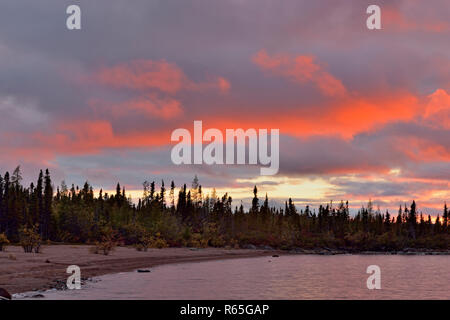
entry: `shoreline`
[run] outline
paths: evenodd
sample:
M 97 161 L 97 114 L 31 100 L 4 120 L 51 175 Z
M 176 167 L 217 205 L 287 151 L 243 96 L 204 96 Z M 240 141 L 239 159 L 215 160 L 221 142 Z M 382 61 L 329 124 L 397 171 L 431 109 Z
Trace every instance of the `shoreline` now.
M 0 252 L 0 288 L 4 288 L 13 294 L 54 289 L 65 289 L 67 277 L 66 268 L 70 265 L 78 265 L 81 270 L 81 278 L 83 282 L 102 275 L 133 271 L 143 268 L 148 268 L 168 264 L 186 263 L 230 259 L 259 257 L 277 255 L 340 255 L 344 254 L 361 255 L 450 255 L 450 251 L 442 251 L 407 249 L 400 251 L 385 252 L 375 251 L 359 251 L 339 250 L 326 248 L 306 249 L 297 248 L 289 251 L 275 250 L 269 247 L 259 248 L 254 247 L 243 249 L 206 248 L 202 249 L 192 248 L 177 248 L 149 249 L 145 252 L 131 247 L 117 247 L 109 256 L 89 253 L 90 245 L 45 245 L 42 253 L 23 253 L 22 247 L 10 246 L 6 252 Z
M 178 263 L 197 262 L 241 258 L 246 258 L 285 254 L 287 253 L 277 250 L 228 249 L 216 248 L 206 248 L 202 249 L 188 248 L 177 248 L 149 249 L 146 253 L 130 247 L 118 247 L 109 255 L 93 254 L 89 252 L 90 245 L 51 245 L 43 247 L 43 253 L 23 253 L 22 247 L 10 246 L 6 252 L 0 252 L 0 288 L 6 289 L 10 294 L 14 294 L 35 291 L 43 291 L 51 289 L 60 289 L 64 287 L 68 276 L 65 269 L 70 265 L 76 265 L 80 267 L 82 281 L 102 275 L 133 271 L 142 268 L 150 268 L 161 265 Z

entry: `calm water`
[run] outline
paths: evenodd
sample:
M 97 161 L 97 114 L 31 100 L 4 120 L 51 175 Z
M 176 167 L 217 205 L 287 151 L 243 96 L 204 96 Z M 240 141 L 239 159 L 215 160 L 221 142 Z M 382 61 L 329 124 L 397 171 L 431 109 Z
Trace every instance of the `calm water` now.
M 344 255 L 330 256 L 296 255 L 290 256 L 253 258 L 169 265 L 152 268 L 152 273 L 139 273 L 135 272 L 114 274 L 100 277 L 98 282 L 89 283 L 80 290 L 45 292 L 47 299 L 450 299 L 450 256 L 388 256 L 382 255 L 370 256 Z M 381 269 L 381 290 L 368 290 L 366 284 L 367 279 L 366 268 L 370 265 L 378 265 Z

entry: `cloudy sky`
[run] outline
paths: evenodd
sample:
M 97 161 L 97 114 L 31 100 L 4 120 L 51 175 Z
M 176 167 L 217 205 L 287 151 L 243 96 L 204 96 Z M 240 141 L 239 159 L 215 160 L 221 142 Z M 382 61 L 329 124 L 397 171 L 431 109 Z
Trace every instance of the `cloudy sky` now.
M 382 208 L 395 210 L 401 204 L 415 199 L 422 211 L 438 213 L 450 196 L 450 7 L 447 0 L 400 0 L 376 1 L 382 11 L 382 30 L 368 30 L 366 8 L 375 1 L 357 0 L 284 0 L 229 0 L 219 1 L 197 0 L 70 0 L 1 0 L 0 8 L 0 171 L 12 170 L 21 164 L 25 182 L 35 180 L 40 168 L 49 168 L 54 181 L 81 184 L 87 180 L 97 188 L 112 190 L 119 180 L 133 196 L 140 196 L 143 180 L 190 183 L 196 173 L 205 189 L 216 187 L 219 193 L 228 192 L 237 200 L 248 201 L 253 185 L 258 184 L 262 197 L 266 193 L 276 201 L 285 201 L 290 195 L 299 206 L 347 199 L 355 209 L 371 199 Z M 280 172 L 275 176 L 261 177 L 256 166 L 172 165 L 170 135 L 175 128 L 193 129 L 193 120 L 203 120 L 203 128 L 280 128 Z M 66 28 L 66 7 L 77 3 L 82 9 L 82 30 L 70 31 Z

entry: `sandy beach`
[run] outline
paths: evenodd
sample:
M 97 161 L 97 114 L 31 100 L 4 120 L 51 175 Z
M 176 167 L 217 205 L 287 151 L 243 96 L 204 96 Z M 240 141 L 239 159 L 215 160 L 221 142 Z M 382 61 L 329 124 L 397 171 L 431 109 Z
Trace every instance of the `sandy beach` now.
M 231 250 L 216 248 L 197 249 L 183 248 L 150 249 L 145 253 L 126 247 L 118 247 L 108 256 L 90 253 L 88 245 L 51 245 L 43 247 L 43 253 L 24 253 L 22 247 L 12 246 L 8 247 L 6 252 L 0 252 L 0 287 L 4 288 L 12 294 L 29 291 L 48 289 L 60 286 L 67 279 L 66 268 L 70 265 L 79 265 L 82 279 L 106 274 L 129 271 L 141 268 L 147 268 L 164 264 L 190 262 L 223 259 L 253 257 L 272 255 L 274 251 L 238 249 Z

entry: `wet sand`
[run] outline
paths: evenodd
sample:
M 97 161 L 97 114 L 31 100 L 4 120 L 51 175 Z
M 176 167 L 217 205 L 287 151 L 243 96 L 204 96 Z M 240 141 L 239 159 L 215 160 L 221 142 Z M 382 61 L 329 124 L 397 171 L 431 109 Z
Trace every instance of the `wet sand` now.
M 141 268 L 147 268 L 164 264 L 202 261 L 237 258 L 254 257 L 272 255 L 277 251 L 237 249 L 230 250 L 218 248 L 210 248 L 194 250 L 187 248 L 150 249 L 146 252 L 139 252 L 133 248 L 123 247 L 118 247 L 108 256 L 90 253 L 88 245 L 52 245 L 43 247 L 43 253 L 24 253 L 21 247 L 9 246 L 6 252 L 0 252 L 0 287 L 8 290 L 11 294 L 29 291 L 43 290 L 57 287 L 66 282 L 67 277 L 66 268 L 70 265 L 78 265 L 81 270 L 81 277 L 84 279 L 112 273 L 130 271 Z

